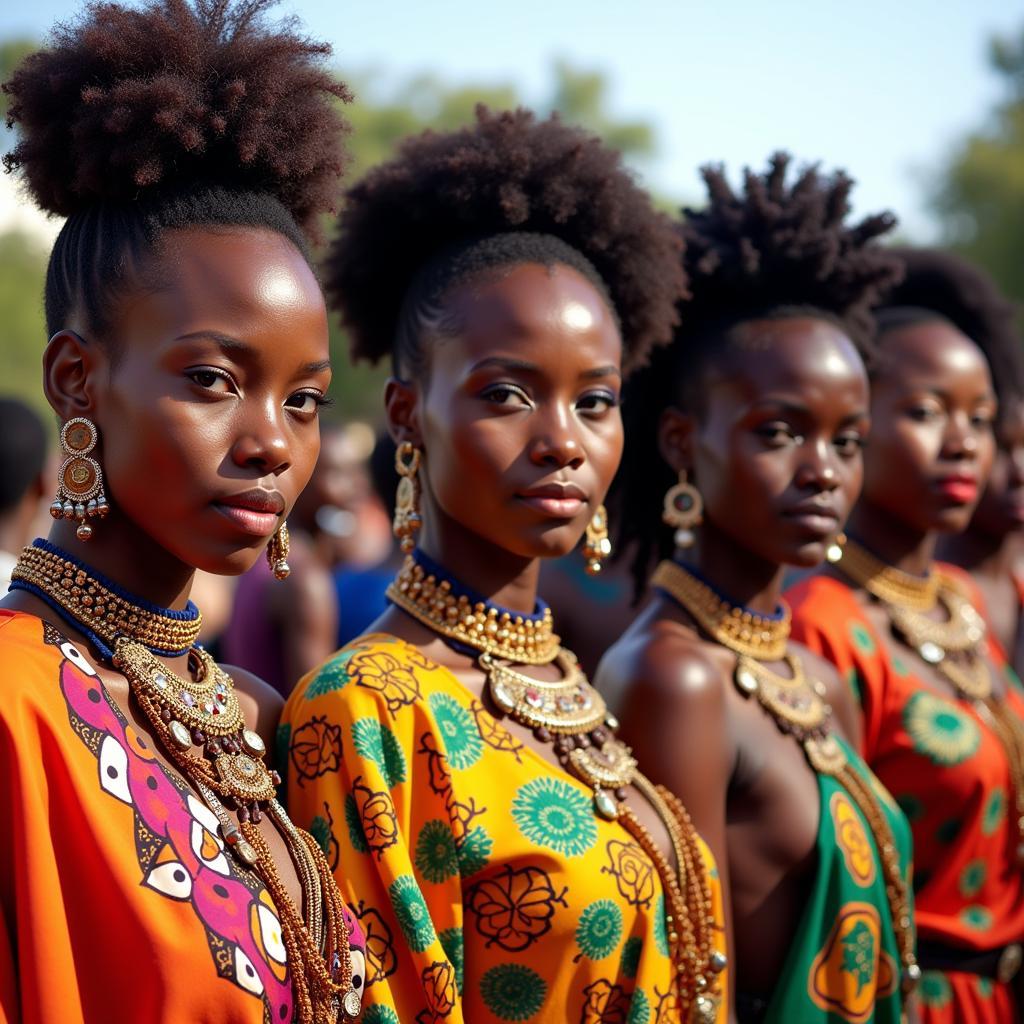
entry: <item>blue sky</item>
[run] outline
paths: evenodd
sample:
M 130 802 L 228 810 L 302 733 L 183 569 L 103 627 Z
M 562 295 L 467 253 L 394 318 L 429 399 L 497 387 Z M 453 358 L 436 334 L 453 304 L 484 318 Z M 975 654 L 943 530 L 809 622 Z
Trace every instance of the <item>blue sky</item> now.
M 798 0 L 736 0 L 716 3 L 687 0 L 520 0 L 502 5 L 486 0 L 284 0 L 279 10 L 298 14 L 312 34 L 331 41 L 341 67 L 379 72 L 386 81 L 399 81 L 426 70 L 453 82 L 514 82 L 526 98 L 546 96 L 553 59 L 564 57 L 578 67 L 604 70 L 612 80 L 611 107 L 619 114 L 651 120 L 658 132 L 658 154 L 641 170 L 660 191 L 696 200 L 701 194 L 696 168 L 707 161 L 723 161 L 736 173 L 745 163 L 760 166 L 773 149 L 787 148 L 800 158 L 846 168 L 859 182 L 854 201 L 859 212 L 890 207 L 902 218 L 904 232 L 916 240 L 929 241 L 934 228 L 922 201 L 927 181 L 962 132 L 979 124 L 998 95 L 998 82 L 986 66 L 986 42 L 991 33 L 1024 27 L 1024 4 L 1002 0 Z M 43 34 L 54 21 L 71 16 L 81 5 L 65 0 L 37 0 L 5 7 L 0 32 Z

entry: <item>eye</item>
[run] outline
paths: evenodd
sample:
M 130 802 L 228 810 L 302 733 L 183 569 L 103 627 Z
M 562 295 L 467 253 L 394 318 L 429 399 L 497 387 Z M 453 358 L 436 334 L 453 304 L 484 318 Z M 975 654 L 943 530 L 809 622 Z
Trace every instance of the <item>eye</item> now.
M 777 422 L 764 424 L 757 429 L 757 434 L 771 447 L 782 447 L 797 439 L 794 431 L 788 424 Z
M 308 416 L 312 416 L 318 413 L 320 407 L 332 404 L 331 400 L 321 392 L 313 390 L 307 390 L 294 393 L 286 402 L 285 407 Z
M 993 417 L 991 413 L 986 411 L 978 411 L 973 414 L 971 422 L 973 426 L 982 429 L 987 429 L 992 427 L 993 423 Z
M 907 409 L 907 415 L 916 422 L 930 422 L 936 420 L 941 416 L 941 412 L 933 406 L 921 405 L 914 405 Z
M 185 371 L 185 375 L 194 383 L 202 389 L 219 394 L 229 394 L 235 391 L 233 382 L 229 374 L 222 370 L 211 367 L 197 367 Z
M 852 457 L 859 453 L 866 445 L 866 439 L 858 433 L 849 433 L 838 436 L 833 443 L 843 457 Z
M 516 385 L 504 383 L 490 386 L 480 395 L 484 400 L 493 404 L 509 406 L 518 405 L 529 406 L 529 397 L 523 389 Z
M 587 392 L 576 403 L 577 410 L 586 413 L 604 413 L 618 406 L 618 398 L 614 393 L 606 391 Z

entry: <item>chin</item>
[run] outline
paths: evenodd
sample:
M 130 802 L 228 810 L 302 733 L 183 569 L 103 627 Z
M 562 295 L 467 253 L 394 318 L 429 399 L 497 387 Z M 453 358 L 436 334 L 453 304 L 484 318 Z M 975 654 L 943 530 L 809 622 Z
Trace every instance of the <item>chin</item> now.
M 826 555 L 831 541 L 812 541 L 784 553 L 780 559 L 780 563 L 792 567 L 804 569 L 814 568 L 826 561 Z
M 249 570 L 262 556 L 262 549 L 254 549 L 247 548 L 224 552 L 211 552 L 195 553 L 187 560 L 195 569 L 212 575 L 223 576 L 240 576 Z
M 931 529 L 944 533 L 956 534 L 964 532 L 970 524 L 974 511 L 973 507 L 960 506 L 946 509 L 937 515 Z

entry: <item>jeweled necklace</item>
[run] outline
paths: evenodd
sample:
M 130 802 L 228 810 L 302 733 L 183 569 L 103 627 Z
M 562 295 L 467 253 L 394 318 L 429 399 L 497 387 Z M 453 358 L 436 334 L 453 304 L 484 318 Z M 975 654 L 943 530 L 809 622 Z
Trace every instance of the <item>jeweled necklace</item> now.
M 808 681 L 800 657 L 787 649 L 790 617 L 786 615 L 777 620 L 786 624 L 777 634 L 783 644 L 783 650 L 773 658 L 750 656 L 747 644 L 714 634 L 704 623 L 714 624 L 722 616 L 721 606 L 729 602 L 676 562 L 661 562 L 651 579 L 653 584 L 688 613 L 703 631 L 738 656 L 733 681 L 742 694 L 756 698 L 782 732 L 792 736 L 802 747 L 809 763 L 816 772 L 832 777 L 847 791 L 869 823 L 882 863 L 892 923 L 901 956 L 904 992 L 909 992 L 916 986 L 921 974 L 914 951 L 914 936 L 906 884 L 900 870 L 899 858 L 892 831 L 869 784 L 853 768 L 832 730 L 832 709 L 825 699 L 826 689 L 820 681 Z M 791 676 L 783 676 L 763 664 L 763 660 L 784 660 Z M 733 619 L 757 614 L 734 606 L 727 612 Z
M 668 904 L 669 940 L 679 994 L 686 1014 L 695 1022 L 710 1024 L 715 1020 L 721 996 L 717 977 L 727 964 L 724 957 L 713 949 L 713 921 L 710 890 L 695 831 L 684 806 L 663 787 L 654 785 L 640 773 L 629 749 L 613 735 L 618 724 L 569 651 L 561 647 L 552 629 L 551 612 L 542 604 L 532 617 L 503 609 L 464 587 L 420 551 L 413 552 L 388 590 L 388 598 L 459 651 L 475 657 L 486 678 L 493 703 L 512 719 L 531 728 L 540 743 L 552 743 L 561 765 L 593 790 L 595 812 L 606 819 L 619 821 L 649 856 L 661 879 Z M 666 826 L 676 858 L 676 871 L 627 803 L 629 785 L 644 794 Z M 556 664 L 563 676 L 555 681 L 537 680 L 514 669 L 507 661 L 523 664 Z
M 280 913 L 283 940 L 292 969 L 298 1024 L 329 1024 L 359 1017 L 361 999 L 352 984 L 352 965 L 341 897 L 318 842 L 293 824 L 274 795 L 281 778 L 262 761 L 267 750 L 260 736 L 247 728 L 231 679 L 200 646 L 168 649 L 169 638 L 181 635 L 183 620 L 198 632 L 198 609 L 185 621 L 178 612 L 159 608 L 128 593 L 55 546 L 38 541 L 23 552 L 12 574 L 12 586 L 37 596 L 88 637 L 111 665 L 125 676 L 132 693 L 171 760 L 198 791 L 217 819 L 225 844 L 245 867 L 258 873 Z M 281 879 L 268 844 L 258 826 L 265 812 L 275 822 L 296 865 L 307 915 L 305 921 Z M 188 655 L 191 678 L 180 677 L 157 657 L 156 651 Z
M 955 577 L 939 568 L 932 569 L 928 577 L 936 581 L 930 605 L 918 600 L 908 605 L 902 590 L 886 585 L 889 578 L 881 570 L 899 571 L 887 566 L 855 542 L 847 540 L 837 567 L 879 601 L 888 616 L 894 632 L 950 682 L 961 699 L 972 702 L 980 715 L 988 722 L 1004 749 L 1008 761 L 1014 798 L 1017 839 L 1015 857 L 1017 864 L 1024 868 L 1024 724 L 1005 702 L 994 695 L 990 669 L 985 656 L 986 624 Z M 945 610 L 946 621 L 931 619 L 927 613 L 940 606 Z

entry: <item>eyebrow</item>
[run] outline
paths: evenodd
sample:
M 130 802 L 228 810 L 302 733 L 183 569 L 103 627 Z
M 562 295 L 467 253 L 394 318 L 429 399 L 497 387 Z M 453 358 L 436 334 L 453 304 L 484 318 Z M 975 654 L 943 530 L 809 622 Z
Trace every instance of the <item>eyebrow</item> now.
M 813 415 L 809 407 L 788 401 L 766 398 L 754 403 L 753 408 L 767 407 L 780 410 L 785 413 L 796 415 L 809 416 Z M 861 410 L 851 413 L 842 419 L 843 423 L 852 422 L 867 417 L 870 411 L 866 406 Z
M 530 373 L 540 373 L 541 369 L 537 364 L 509 357 L 494 356 L 485 358 L 473 366 L 471 372 L 475 372 L 493 367 Z M 621 376 L 621 372 L 618 367 L 608 363 L 608 365 L 588 369 L 581 374 L 581 378 L 588 379 L 602 378 L 610 376 Z
M 219 332 L 208 330 L 200 330 L 175 337 L 175 341 L 211 340 L 226 352 L 233 353 L 251 358 L 257 356 L 257 350 L 252 346 L 241 340 Z M 331 363 L 329 359 L 305 363 L 300 369 L 300 374 L 311 374 L 331 369 Z

